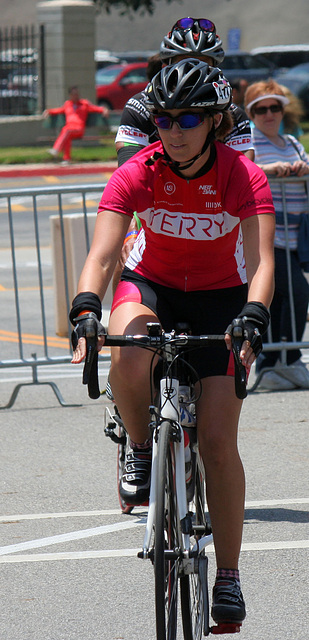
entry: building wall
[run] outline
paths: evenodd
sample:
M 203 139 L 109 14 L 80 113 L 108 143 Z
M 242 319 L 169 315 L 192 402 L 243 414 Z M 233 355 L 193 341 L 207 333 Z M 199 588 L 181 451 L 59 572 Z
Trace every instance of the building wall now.
M 122 16 L 115 10 L 108 16 L 104 11 L 96 17 L 96 39 L 95 48 L 124 51 L 129 50 L 148 49 L 157 50 L 162 37 L 179 17 L 191 15 L 208 17 L 215 22 L 226 49 L 228 44 L 228 29 L 240 29 L 240 49 L 249 50 L 254 47 L 270 44 L 282 44 L 309 43 L 308 14 L 308 0 L 248 0 L 206 0 L 175 0 L 169 4 L 162 0 L 155 0 L 156 8 L 153 16 L 135 16 L 133 20 Z M 6 26 L 35 23 L 36 19 L 36 0 L 1 0 L 1 28 Z
M 137 49 L 146 49 L 157 50 L 163 36 L 172 26 L 179 17 L 188 16 L 207 17 L 214 21 L 225 48 L 228 48 L 228 29 L 240 29 L 240 48 L 246 50 L 259 46 L 271 44 L 293 44 L 309 42 L 308 0 L 272 0 L 206 0 L 193 0 L 173 1 L 170 5 L 162 0 L 158 0 L 154 16 L 137 17 L 131 21 L 127 18 L 120 18 L 114 9 L 110 17 L 102 14 L 97 17 L 97 48 L 118 50 Z

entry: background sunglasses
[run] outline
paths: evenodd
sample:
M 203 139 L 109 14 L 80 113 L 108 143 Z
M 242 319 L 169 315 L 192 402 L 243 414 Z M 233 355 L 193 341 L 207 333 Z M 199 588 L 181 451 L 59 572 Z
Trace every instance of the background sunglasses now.
M 178 28 L 186 30 L 187 29 L 191 29 L 197 22 L 199 26 L 203 31 L 210 32 L 215 32 L 216 30 L 215 24 L 211 21 L 207 19 L 201 18 L 193 18 L 190 17 L 186 18 L 182 18 L 177 21 L 174 26 L 172 30 L 177 27 Z
M 205 117 L 209 116 L 210 118 L 211 114 L 203 113 L 199 113 L 187 112 L 174 117 L 168 114 L 163 113 L 161 114 L 152 114 L 152 119 L 154 123 L 158 128 L 162 129 L 167 130 L 171 129 L 174 122 L 176 122 L 180 129 L 185 130 L 194 128 L 200 125 L 204 122 Z
M 282 111 L 283 109 L 283 107 L 281 105 L 277 104 L 278 105 L 265 106 L 255 107 L 253 111 L 254 111 L 255 114 L 260 115 L 265 115 L 269 109 L 271 112 L 272 113 L 278 113 Z

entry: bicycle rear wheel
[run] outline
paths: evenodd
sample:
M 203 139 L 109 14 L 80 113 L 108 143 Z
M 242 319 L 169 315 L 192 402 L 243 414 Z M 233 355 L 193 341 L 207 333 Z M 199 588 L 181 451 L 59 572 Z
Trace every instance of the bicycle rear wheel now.
M 179 552 L 181 545 L 175 482 L 174 450 L 171 435 L 171 424 L 164 421 L 160 427 L 158 441 L 157 486 L 157 503 L 155 525 L 154 562 L 155 580 L 155 600 L 157 640 L 175 640 L 177 633 L 177 616 L 178 582 L 180 562 Z
M 188 575 L 182 576 L 180 580 L 181 600 L 183 631 L 185 640 L 200 640 L 203 634 L 208 636 L 209 632 L 209 614 L 208 581 L 207 577 L 208 569 L 208 559 L 203 549 L 196 559 L 194 559 L 194 571 Z M 203 462 L 197 453 L 194 497 L 190 507 L 195 515 L 193 525 L 196 539 L 211 533 L 211 530 L 206 519 L 206 492 Z

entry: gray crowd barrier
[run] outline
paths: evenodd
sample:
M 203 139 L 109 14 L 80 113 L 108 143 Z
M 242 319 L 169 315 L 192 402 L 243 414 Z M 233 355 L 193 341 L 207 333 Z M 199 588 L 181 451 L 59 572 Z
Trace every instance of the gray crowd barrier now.
M 105 184 L 96 184 L 0 190 L 0 288 L 2 316 L 0 335 L 0 369 L 15 368 L 31 368 L 31 380 L 16 385 L 8 402 L 1 409 L 11 408 L 22 386 L 47 384 L 52 388 L 62 406 L 72 406 L 64 400 L 58 387 L 52 379 L 47 382 L 39 382 L 38 373 L 40 367 L 70 363 L 72 354 L 69 338 L 70 331 L 68 314 L 83 264 L 90 247 L 98 203 Z M 99 355 L 99 361 L 109 360 L 109 353 Z M 111 303 L 111 294 L 108 290 L 106 306 Z M 76 208 L 77 213 L 66 214 L 66 210 Z M 104 305 L 104 312 L 108 315 L 108 308 Z M 50 216 L 50 210 L 56 212 Z
M 291 262 L 288 231 L 288 217 L 286 199 L 286 187 L 289 183 L 294 182 L 304 183 L 307 197 L 307 210 L 303 212 L 309 215 L 309 175 L 301 178 L 292 177 L 288 178 L 280 178 L 268 177 L 269 185 L 278 184 L 281 189 L 283 208 L 283 213 L 285 236 L 287 264 L 289 298 L 289 302 L 291 317 L 291 326 L 292 340 L 288 342 L 285 336 L 282 337 L 280 342 L 272 342 L 271 325 L 268 331 L 268 343 L 264 344 L 263 351 L 279 351 L 282 365 L 286 365 L 287 351 L 295 349 L 305 349 L 309 348 L 309 341 L 298 341 L 296 334 L 295 310 L 293 294 L 293 289 L 291 269 Z M 265 367 L 257 376 L 249 391 L 254 391 L 259 385 L 264 374 L 271 369 Z
M 58 387 L 52 379 L 47 382 L 40 382 L 38 378 L 39 367 L 63 364 L 71 361 L 68 314 L 76 289 L 79 276 L 91 243 L 97 206 L 105 184 L 54 186 L 36 188 L 0 189 L 0 290 L 3 328 L 0 332 L 0 369 L 30 367 L 32 376 L 29 382 L 22 382 L 16 385 L 7 404 L 0 409 L 10 408 L 14 403 L 20 388 L 25 385 L 50 385 L 62 406 L 72 406 L 65 402 Z M 287 248 L 287 257 L 293 338 L 291 342 L 283 340 L 277 344 L 271 341 L 265 345 L 264 350 L 280 350 L 284 364 L 287 351 L 295 348 L 308 349 L 309 343 L 296 341 L 295 318 L 289 252 Z M 107 321 L 111 299 L 110 288 L 103 306 L 103 322 Z M 284 204 L 286 185 L 290 179 L 277 179 L 281 186 Z M 262 376 L 258 376 L 250 390 L 255 390 Z M 100 356 L 100 361 L 109 360 L 110 356 L 108 352 Z M 296 180 L 305 182 L 308 194 L 309 178 Z M 76 204 L 77 212 L 65 213 Z M 284 205 L 285 222 L 287 226 L 287 213 Z M 51 206 L 54 213 L 50 214 Z M 287 247 L 288 236 L 286 231 Z

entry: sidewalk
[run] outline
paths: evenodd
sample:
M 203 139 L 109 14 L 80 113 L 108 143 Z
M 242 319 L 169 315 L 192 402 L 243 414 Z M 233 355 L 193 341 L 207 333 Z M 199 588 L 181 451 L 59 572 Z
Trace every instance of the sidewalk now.
M 115 161 L 103 162 L 92 162 L 74 163 L 66 165 L 62 165 L 61 163 L 50 163 L 26 164 L 4 165 L 0 165 L 0 180 L 3 178 L 29 177 L 36 176 L 48 176 L 52 175 L 56 176 L 63 175 L 89 174 L 102 173 L 113 173 L 118 166 L 116 159 Z

